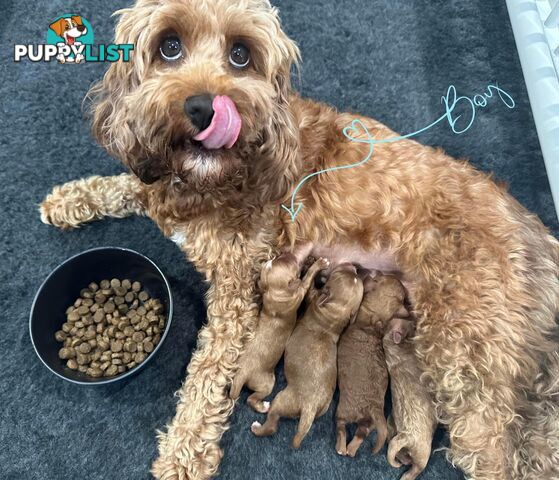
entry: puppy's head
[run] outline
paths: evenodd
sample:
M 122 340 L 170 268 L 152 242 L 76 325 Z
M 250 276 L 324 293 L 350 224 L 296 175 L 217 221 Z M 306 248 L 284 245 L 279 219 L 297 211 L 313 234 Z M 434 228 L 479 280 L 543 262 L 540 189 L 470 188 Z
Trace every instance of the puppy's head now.
M 410 316 L 404 305 L 405 295 L 405 290 L 402 284 L 396 277 L 375 272 L 366 276 L 364 280 L 364 295 L 361 307 L 362 313 L 357 317 L 357 322 L 363 326 L 373 323 L 379 328 L 383 331 L 387 328 L 389 322 L 393 317 L 406 318 Z M 378 321 L 382 325 L 376 325 Z
M 298 158 L 298 133 L 288 106 L 291 66 L 298 61 L 299 50 L 281 29 L 277 11 L 265 0 L 139 0 L 134 7 L 122 10 L 116 30 L 116 43 L 132 43 L 136 46 L 129 62 L 116 62 L 110 66 L 103 80 L 92 89 L 94 134 L 110 153 L 124 162 L 146 184 L 159 180 L 171 182 L 184 193 L 221 193 L 246 188 L 271 198 L 285 195 Z
M 316 301 L 316 305 L 321 314 L 331 321 L 336 323 L 335 327 L 339 327 L 344 328 L 348 322 L 354 320 L 363 296 L 363 283 L 358 274 L 355 267 L 349 263 L 344 263 L 335 267 L 330 274 Z
M 301 284 L 300 275 L 300 271 L 301 267 L 295 255 L 291 253 L 284 253 L 274 259 L 267 262 L 262 268 L 259 286 L 261 290 L 265 295 L 269 295 L 271 300 L 278 299 L 292 298 Z

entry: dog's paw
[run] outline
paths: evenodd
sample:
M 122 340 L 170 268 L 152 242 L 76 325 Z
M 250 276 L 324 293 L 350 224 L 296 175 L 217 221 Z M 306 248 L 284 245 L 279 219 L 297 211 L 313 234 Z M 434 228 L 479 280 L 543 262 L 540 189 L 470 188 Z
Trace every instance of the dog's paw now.
M 179 470 L 181 467 L 172 462 L 167 461 L 162 457 L 158 457 L 152 465 L 151 472 L 153 476 L 156 480 L 178 480 L 181 478 L 189 478 L 185 476 L 180 477 Z
M 267 413 L 269 411 L 270 407 L 270 402 L 268 401 L 263 401 L 262 404 L 262 412 L 260 413 Z
M 71 211 L 68 207 L 68 201 L 63 196 L 59 195 L 54 192 L 48 196 L 39 206 L 40 216 L 41 221 L 46 224 L 55 226 L 64 230 L 69 230 L 78 227 L 81 221 L 77 219 L 75 215 L 72 215 Z
M 260 422 L 256 421 L 254 421 L 251 425 L 251 432 L 256 435 L 257 435 L 259 431 L 262 427 L 262 425 Z

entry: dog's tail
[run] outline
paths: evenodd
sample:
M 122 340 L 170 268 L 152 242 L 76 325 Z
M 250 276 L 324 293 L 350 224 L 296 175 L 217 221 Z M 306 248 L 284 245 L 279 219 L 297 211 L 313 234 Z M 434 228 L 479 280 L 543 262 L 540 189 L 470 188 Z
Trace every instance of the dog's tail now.
M 375 444 L 372 451 L 373 454 L 377 454 L 383 447 L 388 437 L 388 428 L 385 416 L 380 414 L 379 418 L 375 418 L 376 435 L 376 439 Z
M 407 438 L 401 434 L 397 434 L 389 443 L 387 455 L 387 459 L 390 465 L 395 468 L 399 468 L 403 466 L 403 465 L 397 458 L 398 455 L 402 450 L 407 448 L 408 446 Z
M 243 371 L 239 370 L 235 376 L 232 382 L 230 389 L 230 395 L 231 399 L 236 400 L 239 398 L 241 391 L 244 386 L 246 382 L 246 377 Z
M 292 441 L 292 446 L 297 449 L 299 448 L 303 440 L 308 433 L 312 425 L 315 418 L 315 412 L 310 409 L 305 409 L 301 412 L 301 416 L 299 421 L 298 428 L 297 432 Z

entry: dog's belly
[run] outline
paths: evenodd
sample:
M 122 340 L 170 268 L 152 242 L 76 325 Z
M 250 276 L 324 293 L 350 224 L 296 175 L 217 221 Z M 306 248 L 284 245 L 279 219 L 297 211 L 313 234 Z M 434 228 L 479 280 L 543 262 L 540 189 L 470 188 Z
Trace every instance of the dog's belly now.
M 380 271 L 384 273 L 399 273 L 400 269 L 393 254 L 388 251 L 367 251 L 355 246 L 345 245 L 340 244 L 328 246 L 317 244 L 313 247 L 311 254 L 315 257 L 325 257 L 330 261 L 332 266 L 347 262 L 352 263 L 362 268 Z

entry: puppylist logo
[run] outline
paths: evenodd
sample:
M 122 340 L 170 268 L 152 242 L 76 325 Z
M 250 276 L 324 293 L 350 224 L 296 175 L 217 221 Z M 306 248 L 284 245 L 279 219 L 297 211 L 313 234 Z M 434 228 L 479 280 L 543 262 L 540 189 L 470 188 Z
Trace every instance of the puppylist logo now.
M 64 14 L 55 19 L 48 27 L 46 38 L 46 44 L 19 44 L 14 46 L 14 61 L 19 62 L 25 58 L 32 62 L 49 62 L 55 59 L 58 63 L 69 64 L 75 64 L 89 62 L 115 62 L 121 60 L 125 62 L 129 61 L 131 52 L 134 48 L 134 44 L 94 44 L 94 35 L 92 26 L 85 18 L 76 14 Z

